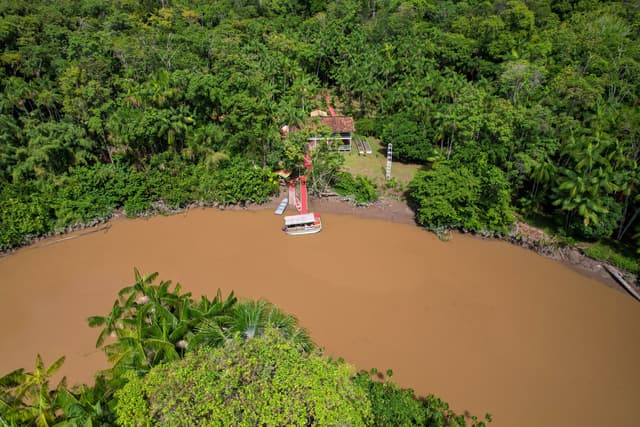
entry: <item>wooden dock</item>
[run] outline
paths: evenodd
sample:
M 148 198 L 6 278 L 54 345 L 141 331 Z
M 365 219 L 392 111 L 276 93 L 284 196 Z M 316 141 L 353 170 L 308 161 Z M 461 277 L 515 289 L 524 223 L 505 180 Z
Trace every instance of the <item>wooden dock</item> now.
M 288 204 L 288 198 L 283 198 L 277 208 L 275 209 L 274 213 L 278 215 L 282 215 L 286 209 Z

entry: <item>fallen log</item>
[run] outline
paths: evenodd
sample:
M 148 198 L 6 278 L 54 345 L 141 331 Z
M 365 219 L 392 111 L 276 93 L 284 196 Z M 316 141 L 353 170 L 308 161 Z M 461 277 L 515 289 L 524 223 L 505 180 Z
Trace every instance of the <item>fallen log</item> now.
M 622 286 L 634 297 L 640 302 L 640 294 L 636 288 L 625 280 L 621 273 L 615 268 L 605 264 L 602 264 L 602 267 Z

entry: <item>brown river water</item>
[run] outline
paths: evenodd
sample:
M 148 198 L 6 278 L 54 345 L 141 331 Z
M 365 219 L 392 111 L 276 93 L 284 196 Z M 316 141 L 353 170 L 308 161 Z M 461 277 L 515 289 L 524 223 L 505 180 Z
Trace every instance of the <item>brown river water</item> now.
M 91 382 L 94 371 L 107 366 L 105 357 L 94 348 L 97 331 L 86 326 L 87 316 L 108 313 L 119 289 L 132 282 L 134 266 L 147 274 L 158 270 L 160 278 L 178 281 L 195 295 L 234 291 L 242 298 L 265 298 L 297 316 L 319 345 L 359 368 L 394 369 L 393 380 L 422 394 L 434 393 L 449 402 L 455 410 L 480 415 L 491 412 L 496 427 L 543 426 L 640 426 L 638 395 L 640 391 L 640 304 L 624 293 L 606 287 L 555 262 L 506 243 L 458 235 L 446 243 L 414 226 L 331 214 L 323 215 L 324 231 L 314 236 L 286 236 L 280 230 L 282 219 L 269 211 L 220 211 L 213 209 L 198 209 L 168 217 L 114 221 L 109 229 L 53 244 L 55 237 L 0 259 L 0 375 L 19 367 L 31 368 L 39 351 L 47 363 L 64 354 L 68 358 L 63 370 L 71 382 Z

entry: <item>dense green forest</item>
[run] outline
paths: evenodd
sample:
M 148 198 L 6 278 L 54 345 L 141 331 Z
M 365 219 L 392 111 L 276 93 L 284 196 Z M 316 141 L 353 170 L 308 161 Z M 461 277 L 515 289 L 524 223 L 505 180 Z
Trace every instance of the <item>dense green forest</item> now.
M 553 0 L 448 1 L 444 0 L 297 0 L 23 1 L 1 0 L 0 5 L 0 246 L 7 248 L 20 244 L 25 238 L 108 217 L 115 208 L 134 216 L 162 206 L 178 208 L 194 202 L 223 204 L 267 200 L 278 188 L 270 171 L 299 161 L 304 138 L 282 139 L 281 126 L 302 126 L 312 108 L 325 107 L 321 93 L 331 93 L 338 110 L 356 118 L 356 131 L 393 144 L 396 160 L 425 164 L 407 190 L 418 221 L 433 230 L 452 228 L 505 232 L 517 214 L 550 222 L 568 236 L 584 240 L 607 239 L 635 252 L 640 245 L 640 42 L 640 5 L 637 1 Z M 343 177 L 343 189 L 361 181 Z
M 357 133 L 393 144 L 395 160 L 424 165 L 406 189 L 418 222 L 435 232 L 452 228 L 505 233 L 516 216 L 552 224 L 569 239 L 603 240 L 625 253 L 640 251 L 640 8 L 638 1 L 556 0 L 112 0 L 0 0 L 0 250 L 15 247 L 33 237 L 106 219 L 118 208 L 131 216 L 182 208 L 193 203 L 222 205 L 266 201 L 279 190 L 274 169 L 302 170 L 305 131 L 282 138 L 281 126 L 302 127 L 312 109 L 325 107 L 323 95 L 329 92 L 339 112 L 355 117 Z M 95 386 L 70 390 L 47 382 L 63 361 L 47 366 L 38 358 L 34 372 L 18 371 L 0 378 L 0 420 L 9 425 L 89 425 L 134 424 L 141 419 L 171 425 L 171 392 L 184 393 L 180 381 L 193 380 L 197 396 L 181 395 L 179 413 L 195 417 L 193 423 L 214 417 L 252 424 L 258 418 L 273 424 L 331 424 L 336 414 L 356 425 L 403 425 L 454 426 L 466 423 L 437 398 L 414 399 L 413 393 L 363 373 L 355 375 L 342 362 L 325 359 L 293 318 L 262 302 L 237 302 L 234 297 L 194 300 L 166 283 L 152 287 L 152 278 L 138 276 L 133 287 L 124 289 L 109 315 L 90 319 L 90 324 L 102 328 L 97 345 L 106 351 L 114 366 L 98 377 Z M 323 192 L 329 186 L 364 203 L 377 195 L 369 180 L 340 172 L 341 154 L 322 149 L 314 153 L 314 166 L 324 181 L 311 182 L 311 191 Z M 287 414 L 277 412 L 279 402 L 264 399 L 262 408 L 249 406 L 255 383 L 270 387 L 276 399 L 283 383 L 300 389 Z M 241 390 L 227 404 L 197 397 L 217 395 L 228 383 Z M 264 372 L 277 367 L 281 384 L 268 383 Z M 234 367 L 226 378 L 215 369 L 223 363 Z M 239 408 L 248 418 L 238 419 Z
M 103 316 L 94 316 L 88 319 L 90 326 L 100 328 L 96 345 L 107 354 L 112 367 L 97 374 L 95 384 L 69 388 L 64 380 L 56 385 L 50 381 L 65 361 L 63 357 L 47 366 L 39 355 L 34 370 L 19 369 L 0 377 L 0 424 L 5 427 L 30 426 L 46 427 L 113 426 L 277 426 L 366 426 L 483 427 L 487 424 L 474 416 L 456 414 L 440 399 L 432 395 L 418 399 L 411 390 L 402 390 L 388 378 L 394 374 L 389 369 L 384 376 L 376 370 L 356 372 L 351 365 L 324 356 L 295 318 L 266 301 L 239 301 L 232 293 L 224 298 L 220 290 L 212 300 L 204 296 L 196 301 L 178 285 L 165 280 L 155 285 L 158 274 L 144 276 L 135 271 L 135 283 L 122 289 L 110 312 Z M 492 417 L 487 413 L 484 418 L 490 422 Z

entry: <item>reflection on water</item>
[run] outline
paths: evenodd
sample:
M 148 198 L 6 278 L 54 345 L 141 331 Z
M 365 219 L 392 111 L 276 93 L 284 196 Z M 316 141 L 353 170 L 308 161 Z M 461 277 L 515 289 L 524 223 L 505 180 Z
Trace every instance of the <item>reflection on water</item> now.
M 555 262 L 508 244 L 459 236 L 446 244 L 416 227 L 334 215 L 323 215 L 324 231 L 314 236 L 286 236 L 281 230 L 281 219 L 270 212 L 227 212 L 205 209 L 168 217 L 116 221 L 110 229 L 39 248 L 27 248 L 0 260 L 0 375 L 19 367 L 32 367 L 37 351 L 50 363 L 61 354 L 68 356 L 64 371 L 71 381 L 90 381 L 95 370 L 107 366 L 103 355 L 93 347 L 98 333 L 85 325 L 87 316 L 107 313 L 119 289 L 132 281 L 134 266 L 147 273 L 159 270 L 161 278 L 179 281 L 195 295 L 234 291 L 241 297 L 265 298 L 297 315 L 314 339 L 330 353 L 341 356 L 359 368 L 394 369 L 394 380 L 420 394 L 435 393 L 452 403 L 454 409 L 482 415 L 488 411 L 494 415 L 494 426 L 561 426 L 637 425 L 636 396 L 640 379 L 640 305 L 626 295 L 599 285 Z

